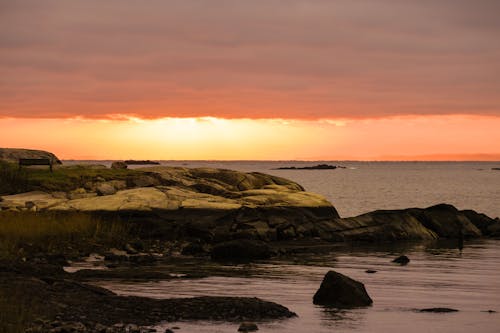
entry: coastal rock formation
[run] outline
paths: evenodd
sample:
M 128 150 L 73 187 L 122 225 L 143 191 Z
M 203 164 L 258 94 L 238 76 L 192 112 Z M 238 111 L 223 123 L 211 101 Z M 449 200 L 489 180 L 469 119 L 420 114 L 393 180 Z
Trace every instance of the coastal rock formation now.
M 202 244 L 215 244 L 236 239 L 249 239 L 265 241 L 276 241 L 317 238 L 330 242 L 353 241 L 430 240 L 440 238 L 451 238 L 464 239 L 475 237 L 500 235 L 500 221 L 470 210 L 460 211 L 450 205 L 442 204 L 426 208 L 414 208 L 399 210 L 380 210 L 353 217 L 341 218 L 332 204 L 321 195 L 304 191 L 303 187 L 293 181 L 257 172 L 247 173 L 224 169 L 168 167 L 158 166 L 134 170 L 113 170 L 99 166 L 64 166 L 57 169 L 54 177 L 50 176 L 36 184 L 37 191 L 0 196 L 0 209 L 15 211 L 27 210 L 40 212 L 49 211 L 63 212 L 74 211 L 117 217 L 134 224 L 139 236 L 154 237 L 166 239 L 185 239 L 197 245 L 186 252 L 195 253 L 195 247 L 203 248 Z M 68 179 L 66 183 L 56 183 L 60 179 Z
M 450 205 L 440 204 L 426 208 L 414 208 L 399 210 L 380 210 L 349 218 L 337 219 L 330 223 L 330 229 L 324 232 L 347 240 L 381 241 L 402 240 L 429 240 L 441 238 L 471 238 L 483 236 L 496 236 L 500 228 L 500 221 L 470 210 L 461 211 Z
M 97 176 L 85 182 L 84 186 L 67 192 L 35 191 L 1 197 L 3 209 L 24 210 L 29 206 L 36 211 L 77 211 L 95 214 L 115 215 L 135 224 L 143 235 L 175 239 L 179 238 L 200 239 L 205 242 L 215 243 L 235 239 L 255 239 L 266 241 L 311 237 L 316 234 L 315 223 L 331 221 L 339 217 L 337 211 L 323 196 L 305 191 L 299 184 L 282 178 L 260 173 L 246 173 L 229 170 L 203 168 L 193 169 L 170 167 L 153 167 L 127 173 L 124 180 L 112 180 Z
M 0 161 L 3 161 L 11 163 L 18 163 L 20 158 L 29 159 L 47 159 L 51 160 L 53 164 L 62 164 L 62 162 L 52 153 L 46 151 L 38 150 L 25 149 L 9 148 L 0 148 Z
M 285 307 L 279 304 L 255 298 L 243 297 L 198 297 L 188 298 L 154 299 L 144 297 L 124 296 L 119 296 L 106 289 L 74 280 L 73 276 L 56 267 L 39 265 L 34 267 L 25 263 L 0 262 L 0 300 L 4 301 L 8 300 L 20 306 L 24 304 L 29 308 L 29 312 L 24 309 L 22 313 L 29 314 L 32 320 L 36 318 L 42 318 L 54 321 L 56 316 L 59 322 L 80 322 L 87 327 L 82 332 L 98 332 L 102 330 L 95 330 L 96 324 L 105 326 L 103 331 L 107 332 L 106 328 L 121 323 L 125 325 L 151 325 L 164 321 L 193 320 L 225 320 L 229 321 L 258 320 L 292 317 L 296 315 Z M 16 320 L 19 318 L 1 317 L 7 320 Z M 42 328 L 39 332 L 48 332 Z
M 352 279 L 340 273 L 333 271 L 329 271 L 325 276 L 320 287 L 313 297 L 313 303 L 319 305 L 324 305 L 339 308 L 347 308 L 367 306 L 371 305 L 373 302 L 362 283 Z

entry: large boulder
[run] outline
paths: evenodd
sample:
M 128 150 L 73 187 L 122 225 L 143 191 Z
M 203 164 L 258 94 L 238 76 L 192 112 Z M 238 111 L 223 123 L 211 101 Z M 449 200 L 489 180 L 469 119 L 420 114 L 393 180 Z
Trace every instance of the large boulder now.
M 313 303 L 317 305 L 322 305 L 340 308 L 345 308 L 362 307 L 371 305 L 373 302 L 362 283 L 352 279 L 342 274 L 332 270 L 325 275 L 320 287 L 313 297 Z
M 47 159 L 51 160 L 53 164 L 63 164 L 57 157 L 57 156 L 52 153 L 46 151 L 40 150 L 25 149 L 11 148 L 0 148 L 0 160 L 12 163 L 18 163 L 20 158 L 31 159 Z

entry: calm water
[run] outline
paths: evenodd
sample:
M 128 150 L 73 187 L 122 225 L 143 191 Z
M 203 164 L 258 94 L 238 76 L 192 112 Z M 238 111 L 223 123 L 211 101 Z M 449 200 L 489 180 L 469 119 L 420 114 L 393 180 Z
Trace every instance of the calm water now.
M 285 305 L 298 314 L 299 318 L 259 323 L 260 332 L 308 332 L 312 333 L 335 332 L 383 332 L 387 333 L 406 332 L 500 332 L 500 242 L 499 240 L 466 242 L 463 254 L 444 243 L 378 245 L 374 247 L 341 247 L 333 253 L 310 256 L 301 256 L 273 262 L 264 262 L 242 266 L 222 266 L 193 259 L 182 269 L 205 269 L 212 273 L 211 277 L 198 280 L 146 282 L 101 282 L 104 286 L 124 295 L 138 295 L 161 298 L 212 295 L 245 296 L 258 297 Z M 297 181 L 309 191 L 320 193 L 332 202 L 342 216 L 351 216 L 378 209 L 424 207 L 444 202 L 452 204 L 461 209 L 473 209 L 493 217 L 500 216 L 500 172 L 490 168 L 500 167 L 500 163 L 474 162 L 411 163 L 383 162 L 325 162 L 346 167 L 334 170 L 271 170 L 281 166 L 313 165 L 317 162 L 252 162 L 164 161 L 165 165 L 191 167 L 210 167 L 270 173 Z M 364 283 L 374 302 L 372 307 L 338 312 L 312 304 L 312 296 L 319 286 L 324 275 L 330 269 L 334 269 Z M 161 325 L 161 329 L 179 325 L 179 332 L 237 332 L 237 324 L 219 323 L 181 322 Z M 447 314 L 418 313 L 414 310 L 427 307 L 451 307 L 461 311 Z M 412 259 L 408 266 L 400 267 L 389 263 L 393 258 L 404 253 Z M 366 269 L 378 270 L 377 274 L 365 274 Z M 499 313 L 481 312 L 493 309 Z M 112 162 L 99 162 L 108 165 Z
M 216 274 L 209 278 L 179 281 L 141 282 L 103 282 L 99 284 L 120 294 L 147 296 L 156 298 L 187 297 L 206 295 L 219 296 L 241 296 L 258 297 L 285 305 L 297 313 L 299 317 L 285 320 L 258 323 L 260 328 L 259 332 L 319 332 L 406 332 L 500 332 L 500 313 L 481 312 L 488 310 L 500 311 L 500 292 L 499 265 L 500 241 L 488 241 L 467 242 L 462 254 L 448 244 L 401 244 L 390 247 L 372 247 L 340 248 L 333 253 L 312 256 L 306 255 L 273 262 L 264 262 L 235 266 L 222 266 L 194 261 L 190 264 L 198 270 L 206 269 Z M 340 311 L 312 305 L 312 297 L 319 286 L 324 275 L 329 269 L 334 269 L 364 283 L 374 302 L 372 307 Z M 210 322 L 179 322 L 163 324 L 156 328 L 163 329 L 174 326 L 182 328 L 177 332 L 237 332 L 237 324 Z M 415 310 L 429 307 L 449 307 L 461 310 L 456 313 L 437 314 L 416 312 Z M 412 260 L 408 266 L 397 266 L 390 262 L 395 256 L 405 252 Z M 365 274 L 366 268 L 379 271 L 374 274 Z

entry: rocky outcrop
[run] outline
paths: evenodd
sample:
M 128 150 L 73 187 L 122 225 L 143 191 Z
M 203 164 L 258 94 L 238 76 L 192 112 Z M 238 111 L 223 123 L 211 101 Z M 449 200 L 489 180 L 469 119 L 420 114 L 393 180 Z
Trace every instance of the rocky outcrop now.
M 345 240 L 382 241 L 405 240 L 429 240 L 441 238 L 471 238 L 483 236 L 496 236 L 500 230 L 500 221 L 470 210 L 459 211 L 455 207 L 445 204 L 441 204 L 425 208 L 413 208 L 401 210 L 379 210 L 354 217 L 339 219 L 328 223 L 324 231 L 325 238 L 331 237 L 335 239 L 341 238 Z
M 51 267 L 45 267 L 41 265 L 32 266 L 25 263 L 0 262 L 0 302 L 8 301 L 14 313 L 18 315 L 15 309 L 19 308 L 19 313 L 29 314 L 25 321 L 41 318 L 48 323 L 55 321 L 70 323 L 80 322 L 86 328 L 77 332 L 96 332 L 96 324 L 103 325 L 107 327 L 121 323 L 121 325 L 151 325 L 166 321 L 191 320 L 223 320 L 232 321 L 253 320 L 263 320 L 275 318 L 288 318 L 296 315 L 288 309 L 276 303 L 248 297 L 204 297 L 161 299 L 154 299 L 143 297 L 119 296 L 106 289 L 73 280 L 70 274 L 63 272 L 61 268 Z M 19 319 L 14 316 L 5 316 L 1 318 L 15 322 Z M 49 332 L 42 328 L 37 332 Z
M 246 173 L 229 170 L 202 168 L 194 169 L 167 167 L 152 167 L 128 174 L 126 180 L 113 180 L 97 177 L 85 183 L 83 187 L 67 192 L 50 192 L 39 191 L 3 196 L 1 203 L 2 209 L 23 210 L 50 211 L 75 211 L 117 216 L 136 225 L 141 235 L 175 239 L 179 238 L 200 240 L 210 243 L 216 243 L 233 239 L 252 239 L 266 241 L 282 240 L 316 236 L 315 223 L 330 221 L 340 217 L 334 207 L 323 196 L 305 191 L 299 184 L 279 177 L 258 173 Z
M 29 159 L 47 159 L 51 160 L 53 164 L 62 164 L 62 162 L 52 153 L 46 151 L 38 150 L 25 149 L 9 148 L 0 148 L 0 161 L 4 161 L 12 163 L 18 163 L 20 158 Z
M 352 279 L 340 273 L 333 271 L 329 271 L 325 276 L 320 287 L 313 297 L 313 303 L 317 305 L 324 305 L 339 308 L 348 308 L 368 306 L 372 304 L 373 302 L 362 283 Z
M 415 208 L 400 210 L 381 210 L 347 218 L 340 218 L 334 207 L 323 196 L 305 191 L 299 184 L 282 178 L 260 173 L 247 173 L 224 169 L 167 167 L 159 166 L 134 170 L 114 170 L 93 166 L 86 167 L 85 177 L 76 178 L 82 167 L 60 167 L 59 172 L 71 173 L 74 184 L 63 191 L 50 182 L 51 187 L 39 186 L 44 191 L 35 191 L 0 197 L 0 210 L 61 211 L 77 211 L 121 218 L 134 224 L 139 236 L 190 240 L 201 249 L 203 244 L 213 244 L 236 239 L 249 239 L 265 241 L 278 241 L 317 238 L 331 242 L 354 241 L 430 240 L 440 238 L 465 238 L 500 235 L 500 221 L 470 210 L 460 211 L 451 205 L 441 204 L 423 209 Z M 194 253 L 194 247 L 187 252 Z

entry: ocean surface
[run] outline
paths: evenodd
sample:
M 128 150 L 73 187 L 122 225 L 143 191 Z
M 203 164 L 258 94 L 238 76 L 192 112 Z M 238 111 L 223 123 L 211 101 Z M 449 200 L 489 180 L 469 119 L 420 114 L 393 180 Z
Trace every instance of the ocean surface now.
M 243 265 L 224 265 L 193 258 L 185 262 L 183 269 L 204 270 L 212 274 L 208 278 L 151 282 L 121 281 L 103 281 L 99 284 L 123 295 L 138 295 L 160 298 L 217 295 L 258 297 L 285 305 L 298 314 L 297 318 L 278 321 L 259 322 L 259 332 L 289 333 L 364 332 L 404 333 L 431 332 L 500 332 L 500 240 L 473 240 L 465 242 L 463 251 L 459 252 L 454 241 L 380 244 L 374 245 L 341 245 L 330 253 L 309 255 L 303 254 L 276 261 L 264 261 Z M 478 162 L 300 162 L 293 161 L 271 162 L 162 161 L 164 165 L 190 167 L 210 167 L 263 172 L 291 179 L 303 185 L 306 190 L 322 194 L 332 202 L 342 216 L 347 217 L 378 209 L 391 209 L 430 206 L 439 203 L 450 203 L 461 209 L 473 209 L 493 217 L 500 216 L 500 171 L 492 170 L 493 167 L 500 167 L 500 163 Z M 312 298 L 326 272 L 332 269 L 363 282 L 374 303 L 371 307 L 340 311 L 313 305 Z M 161 323 L 157 328 L 161 330 L 175 326 L 181 327 L 177 332 L 236 332 L 239 324 L 218 322 Z M 323 163 L 345 166 L 334 170 L 273 170 L 278 167 L 313 165 Z M 454 313 L 419 313 L 418 308 L 447 307 L 460 310 Z M 404 253 L 412 260 L 407 266 L 393 265 L 390 260 Z M 374 275 L 365 273 L 366 269 L 378 270 Z M 99 161 L 98 163 L 109 165 L 112 161 Z M 165 267 L 170 273 L 173 267 Z

